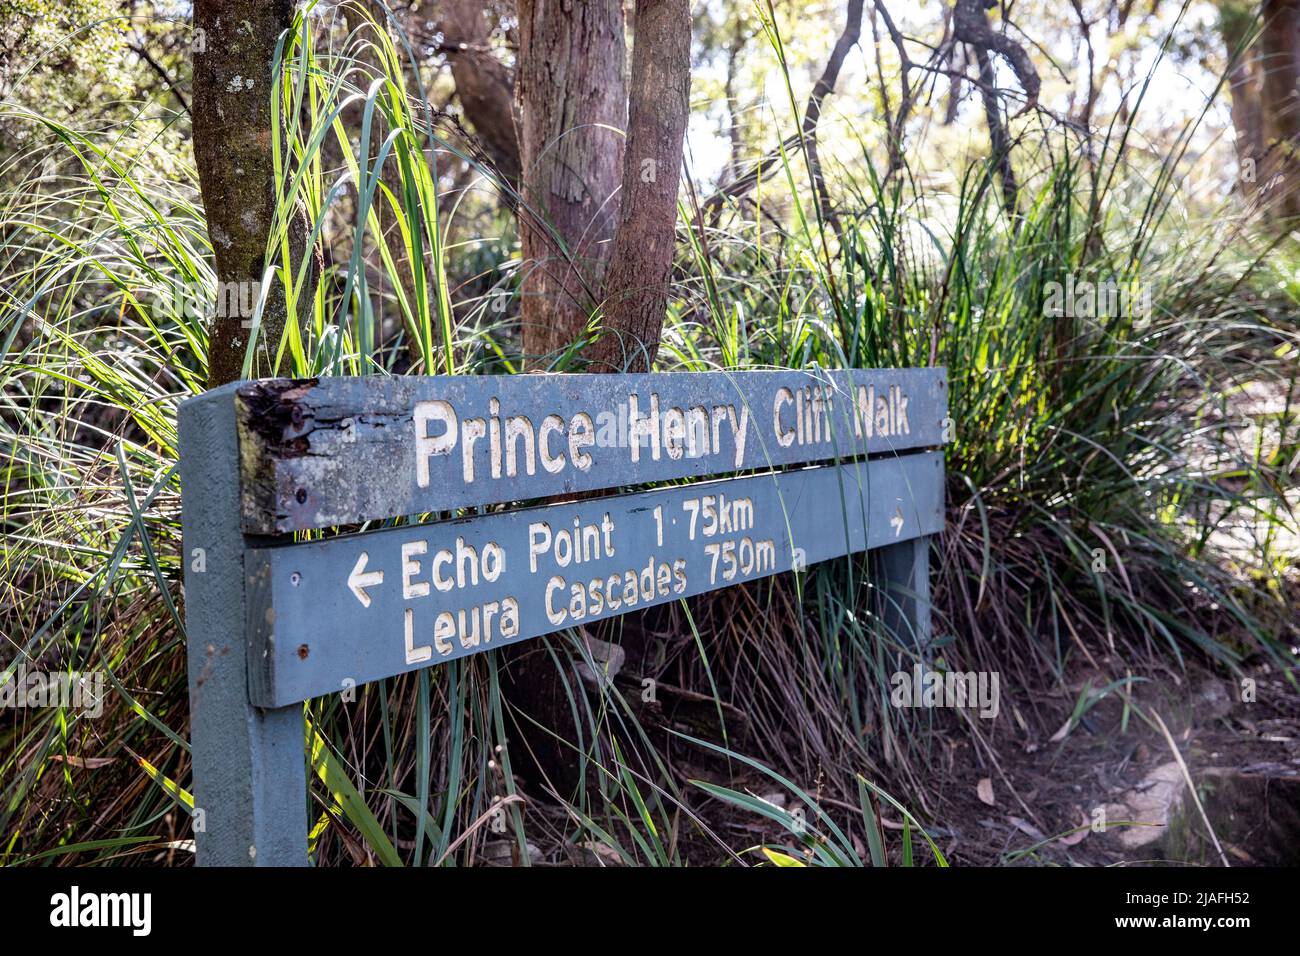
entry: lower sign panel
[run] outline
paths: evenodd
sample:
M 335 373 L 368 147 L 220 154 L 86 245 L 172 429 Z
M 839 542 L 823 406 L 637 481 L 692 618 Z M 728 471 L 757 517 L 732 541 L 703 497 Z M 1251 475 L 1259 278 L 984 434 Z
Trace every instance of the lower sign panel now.
M 940 531 L 943 519 L 942 454 L 937 452 L 658 489 L 652 491 L 250 550 L 244 560 L 249 580 L 250 694 L 255 705 L 275 708 L 582 624 Z

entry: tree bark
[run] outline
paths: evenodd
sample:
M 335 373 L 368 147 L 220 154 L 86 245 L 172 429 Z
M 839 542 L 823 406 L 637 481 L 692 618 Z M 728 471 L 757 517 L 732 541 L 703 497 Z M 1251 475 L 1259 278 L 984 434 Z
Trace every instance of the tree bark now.
M 1008 62 L 1026 94 L 1025 110 L 1032 108 L 1037 102 L 1041 87 L 1040 78 L 1026 50 L 1019 44 L 1002 33 L 995 31 L 989 23 L 986 11 L 996 5 L 995 0 L 956 0 L 953 10 L 953 40 L 967 44 L 974 51 L 978 67 L 981 92 L 990 139 L 991 161 L 1000 178 L 1004 207 L 1009 215 L 1016 215 L 1018 207 L 1018 185 L 1010 157 L 1011 141 L 1009 132 L 1001 117 L 991 54 L 997 54 Z
M 1000 181 L 1004 208 L 1008 215 L 1016 215 L 1018 211 L 1018 184 L 1011 161 L 1011 139 L 1000 115 L 1000 106 L 995 89 L 995 75 L 991 58 L 983 47 L 974 47 L 979 71 L 981 93 L 990 140 L 991 153 L 990 160 L 992 166 L 997 172 Z
M 1229 78 L 1231 113 L 1235 136 L 1234 146 L 1238 161 L 1238 188 L 1246 200 L 1253 198 L 1257 184 L 1255 176 L 1246 177 L 1245 172 L 1263 159 L 1265 144 L 1264 120 L 1261 107 L 1262 91 L 1258 48 L 1247 44 L 1254 18 L 1252 14 L 1233 5 L 1223 5 L 1220 12 L 1220 32 L 1230 67 Z
M 195 49 L 193 60 L 193 147 L 220 289 L 257 289 L 267 264 L 265 257 L 276 197 L 271 148 L 271 114 L 272 65 L 278 36 L 291 25 L 294 8 L 290 0 L 198 0 L 194 3 Z M 223 314 L 226 295 L 219 295 L 217 312 L 209 328 L 208 388 L 238 379 L 252 331 L 248 316 Z M 267 297 L 256 347 L 259 364 L 270 365 L 287 323 L 283 288 L 277 281 Z
M 1300 216 L 1300 114 L 1300 0 L 1263 0 L 1263 31 L 1260 39 L 1263 76 L 1263 111 L 1268 139 L 1268 158 L 1261 175 L 1264 201 L 1271 217 L 1280 222 L 1289 222 Z
M 524 350 L 530 362 L 543 366 L 584 334 L 597 296 L 617 218 L 618 188 L 622 179 L 627 98 L 623 9 L 620 0 L 519 0 L 519 44 L 516 77 L 523 204 L 518 215 L 523 267 L 521 316 Z
M 484 17 L 484 4 L 478 0 L 445 0 L 442 6 L 441 28 L 458 99 L 464 113 L 492 163 L 509 183 L 516 184 L 520 173 L 520 156 L 514 109 L 514 89 L 510 71 L 492 52 L 489 46 L 489 27 Z
M 629 122 L 620 201 L 621 214 L 605 286 L 605 330 L 596 348 L 593 371 L 649 371 L 653 366 L 663 328 L 676 234 L 677 198 L 689 108 L 691 23 L 688 0 L 637 0 L 635 17 Z
M 988 20 L 986 11 L 997 5 L 996 0 L 956 0 L 953 11 L 954 40 L 966 43 L 978 50 L 998 54 L 1008 63 L 1025 92 L 1027 100 L 1024 109 L 1032 108 L 1037 102 L 1041 87 L 1041 81 L 1033 62 L 1025 48 L 1005 34 L 994 30 Z

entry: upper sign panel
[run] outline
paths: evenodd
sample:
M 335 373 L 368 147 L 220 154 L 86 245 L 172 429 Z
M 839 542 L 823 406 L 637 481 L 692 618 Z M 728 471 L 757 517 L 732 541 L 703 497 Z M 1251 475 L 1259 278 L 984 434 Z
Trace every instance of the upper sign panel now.
M 941 445 L 947 403 L 945 369 L 914 369 L 562 375 L 375 377 L 253 381 L 233 387 L 239 427 L 244 531 L 273 534 L 459 508 L 908 449 Z

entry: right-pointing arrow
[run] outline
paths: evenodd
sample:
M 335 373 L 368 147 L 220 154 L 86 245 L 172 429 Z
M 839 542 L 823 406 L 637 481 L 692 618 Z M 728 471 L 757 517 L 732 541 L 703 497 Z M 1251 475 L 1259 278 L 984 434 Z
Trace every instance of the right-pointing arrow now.
M 347 584 L 363 606 L 368 608 L 371 603 L 371 599 L 365 588 L 372 587 L 382 584 L 384 579 L 384 572 L 380 570 L 365 572 L 368 559 L 368 553 L 363 551 L 347 580 Z
M 896 506 L 895 515 L 891 518 L 890 523 L 894 530 L 895 537 L 899 537 L 903 528 L 904 520 L 903 514 L 900 507 Z

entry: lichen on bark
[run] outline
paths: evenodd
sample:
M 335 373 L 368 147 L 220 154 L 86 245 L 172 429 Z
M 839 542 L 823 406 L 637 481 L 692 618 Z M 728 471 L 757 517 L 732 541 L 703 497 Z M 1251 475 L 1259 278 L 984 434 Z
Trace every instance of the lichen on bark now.
M 281 33 L 291 25 L 294 9 L 290 0 L 196 0 L 194 7 L 193 79 L 193 146 L 219 285 L 261 282 L 266 266 L 266 251 L 274 217 L 276 190 L 271 148 L 271 103 L 275 50 Z M 239 379 L 252 333 L 250 316 L 222 314 L 225 310 L 218 308 L 209 328 L 208 359 L 208 388 Z M 261 317 L 255 368 L 267 372 L 287 324 L 284 289 L 276 282 L 269 291 Z M 294 216 L 290 247 L 301 256 L 305 231 Z

